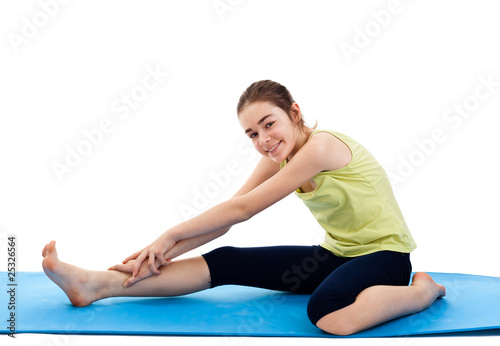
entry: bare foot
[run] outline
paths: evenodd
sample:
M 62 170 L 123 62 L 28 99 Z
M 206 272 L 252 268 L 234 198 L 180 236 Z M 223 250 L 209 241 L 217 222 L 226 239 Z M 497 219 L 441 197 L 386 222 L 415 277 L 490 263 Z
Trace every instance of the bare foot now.
M 42 263 L 43 269 L 47 276 L 65 292 L 73 306 L 81 307 L 89 305 L 102 297 L 99 297 L 100 280 L 96 280 L 96 275 L 92 272 L 63 262 L 59 260 L 55 246 L 55 241 L 52 241 L 43 248 L 42 255 L 44 258 Z
M 446 291 L 445 287 L 441 285 L 436 283 L 429 274 L 422 272 L 416 272 L 413 277 L 411 286 L 418 287 L 422 288 L 424 294 L 423 295 L 425 302 L 426 308 L 430 307 L 435 300 L 443 297 L 446 295 Z

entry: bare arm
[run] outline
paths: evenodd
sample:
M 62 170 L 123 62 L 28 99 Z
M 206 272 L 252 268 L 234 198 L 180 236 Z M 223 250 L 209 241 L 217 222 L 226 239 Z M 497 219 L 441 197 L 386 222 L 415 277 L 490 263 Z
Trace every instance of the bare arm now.
M 165 232 L 154 242 L 143 250 L 137 258 L 134 268 L 134 277 L 145 259 L 149 258 L 149 265 L 153 273 L 160 274 L 156 264 L 156 258 L 162 265 L 168 263 L 164 256 L 180 241 L 208 234 L 247 220 L 288 195 L 321 171 L 328 169 L 329 161 L 324 159 L 327 155 L 327 146 L 324 142 L 325 136 L 313 136 L 296 154 L 293 159 L 284 168 L 256 187 L 242 195 L 238 195 L 217 205 L 197 216 L 171 228 Z
M 258 163 L 250 176 L 245 183 L 232 197 L 242 196 L 246 194 L 274 175 L 279 171 L 279 165 L 268 158 L 262 157 Z M 227 233 L 231 227 L 229 226 L 215 231 L 186 239 L 180 240 L 176 244 L 165 256 L 168 259 L 172 259 L 185 253 L 191 250 L 199 247 Z
M 183 254 L 201 246 L 213 240 L 218 238 L 223 235 L 229 231 L 230 227 L 225 228 L 220 230 L 205 234 L 192 238 L 182 240 L 176 243 L 172 249 L 165 254 L 165 259 L 173 259 Z
M 232 197 L 235 197 L 244 195 L 271 177 L 279 171 L 279 165 L 268 158 L 262 157 L 245 183 Z M 231 227 L 226 227 L 208 233 L 181 240 L 176 242 L 172 249 L 165 254 L 165 259 L 172 259 L 201 246 L 223 235 L 229 231 Z M 126 258 L 122 263 L 124 264 L 131 260 L 135 260 L 145 250 L 143 249 Z

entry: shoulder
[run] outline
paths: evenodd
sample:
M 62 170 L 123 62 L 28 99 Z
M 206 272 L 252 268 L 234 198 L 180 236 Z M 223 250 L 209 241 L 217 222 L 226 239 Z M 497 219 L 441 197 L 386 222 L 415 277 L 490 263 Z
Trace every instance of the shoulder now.
M 336 136 L 332 131 L 324 130 L 316 130 L 311 135 L 304 147 L 307 146 L 311 154 L 317 156 L 317 160 L 322 160 L 324 164 L 324 170 L 336 170 L 349 164 L 352 158 L 351 150 L 348 145 Z

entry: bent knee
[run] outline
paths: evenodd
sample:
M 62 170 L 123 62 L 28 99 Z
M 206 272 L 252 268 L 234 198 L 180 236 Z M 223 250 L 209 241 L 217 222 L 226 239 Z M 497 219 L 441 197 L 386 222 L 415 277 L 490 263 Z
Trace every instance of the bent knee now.
M 351 335 L 359 331 L 355 324 L 347 318 L 343 318 L 342 315 L 335 312 L 322 317 L 315 325 L 322 330 L 328 333 L 341 336 L 346 336 Z
M 315 292 L 310 298 L 307 309 L 308 316 L 312 324 L 326 332 L 332 334 L 345 336 L 346 335 L 350 335 L 358 331 L 358 330 L 352 320 L 345 314 L 343 310 L 354 302 L 356 297 L 348 292 L 340 292 L 332 293 L 328 299 Z
M 329 292 L 329 297 L 325 297 L 322 293 L 316 291 L 311 297 L 307 306 L 307 314 L 312 324 L 318 326 L 319 321 L 333 320 L 334 313 L 354 303 L 356 296 L 348 292 Z

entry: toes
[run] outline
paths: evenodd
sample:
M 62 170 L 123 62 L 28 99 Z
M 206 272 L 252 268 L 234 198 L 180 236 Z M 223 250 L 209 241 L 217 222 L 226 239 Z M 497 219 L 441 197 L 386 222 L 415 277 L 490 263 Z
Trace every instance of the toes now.
M 441 298 L 446 296 L 446 288 L 444 286 L 440 285 L 442 294 L 438 297 Z
M 55 241 L 51 241 L 50 243 L 45 245 L 44 249 L 42 251 L 42 256 L 45 257 L 51 252 L 55 250 Z
M 53 253 L 52 257 L 53 256 L 57 257 L 56 244 L 56 243 L 53 239 L 51 242 L 46 245 L 45 246 L 42 251 L 42 255 L 44 258 L 48 256 L 52 253 Z

